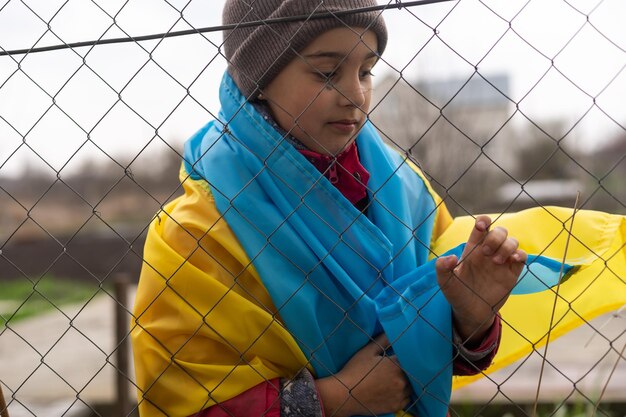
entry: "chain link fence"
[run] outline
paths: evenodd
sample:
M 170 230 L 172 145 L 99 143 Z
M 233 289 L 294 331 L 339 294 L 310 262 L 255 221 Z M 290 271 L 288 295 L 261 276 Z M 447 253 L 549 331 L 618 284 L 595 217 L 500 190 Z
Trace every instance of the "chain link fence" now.
M 5 402 L 0 407 L 3 416 L 138 416 L 135 375 L 129 356 L 129 323 L 133 317 L 133 298 L 142 263 L 144 239 L 154 215 L 183 192 L 178 178 L 184 141 L 208 120 L 219 117 L 218 85 L 226 67 L 223 49 L 221 13 L 224 1 L 73 1 L 9 0 L 0 3 L 0 384 Z M 622 103 L 626 87 L 626 5 L 618 0 L 436 1 L 378 1 L 389 30 L 389 46 L 374 70 L 374 97 L 369 118 L 383 139 L 421 169 L 454 217 L 480 213 L 510 213 L 531 207 L 560 206 L 626 215 L 626 112 Z M 507 367 L 452 392 L 451 415 L 589 415 L 626 416 L 626 312 L 619 308 L 587 321 L 572 302 L 568 310 L 585 321 L 583 325 L 544 347 L 531 340 L 531 353 Z M 608 258 L 599 256 L 606 265 L 598 274 L 614 274 L 621 283 L 616 292 L 626 294 L 625 277 L 611 271 Z

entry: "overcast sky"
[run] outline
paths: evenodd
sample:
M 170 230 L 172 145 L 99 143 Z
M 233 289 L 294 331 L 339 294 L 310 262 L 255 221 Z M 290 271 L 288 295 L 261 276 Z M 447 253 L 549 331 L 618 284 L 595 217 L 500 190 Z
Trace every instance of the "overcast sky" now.
M 148 160 L 169 145 L 177 148 L 218 110 L 217 86 L 226 65 L 217 50 L 222 36 L 220 32 L 154 41 L 101 46 L 0 57 L 0 175 L 16 175 L 26 165 L 51 171 L 46 164 L 65 173 L 75 170 L 89 157 L 101 157 L 104 151 L 112 156 Z M 511 77 L 511 97 L 524 113 L 540 124 L 559 117 L 569 127 L 577 125 L 572 134 L 580 148 L 590 150 L 623 133 L 626 120 L 624 98 L 626 91 L 626 2 L 622 0 L 488 0 L 462 0 L 384 12 L 391 37 L 383 60 L 375 71 L 375 80 L 400 70 L 406 79 L 419 81 L 472 76 L 475 66 L 485 78 L 505 73 Z M 87 0 L 0 0 L 0 51 L 116 37 L 135 36 L 220 25 L 223 0 L 162 1 L 158 0 L 105 0 L 98 4 Z

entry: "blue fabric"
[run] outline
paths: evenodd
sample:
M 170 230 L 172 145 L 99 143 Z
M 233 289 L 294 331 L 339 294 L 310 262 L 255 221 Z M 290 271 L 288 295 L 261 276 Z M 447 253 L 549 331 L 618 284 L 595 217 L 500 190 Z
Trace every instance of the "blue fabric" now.
M 511 292 L 512 295 L 530 294 L 544 291 L 557 285 L 561 277 L 566 277 L 575 267 L 575 265 L 569 264 L 565 264 L 559 261 L 547 257 L 535 255 L 528 255 L 527 262 L 518 278 L 517 283 Z M 466 244 L 462 244 L 447 252 L 442 256 L 455 255 L 460 259 Z M 403 287 L 400 283 L 394 285 L 395 290 L 400 292 Z
M 232 229 L 254 265 L 287 327 L 311 362 L 319 378 L 337 373 L 351 357 L 381 331 L 386 333 L 414 388 L 416 401 L 413 411 L 420 416 L 445 416 L 450 398 L 452 367 L 451 309 L 435 283 L 434 262 L 427 262 L 436 209 L 434 200 L 421 178 L 406 164 L 401 156 L 387 147 L 368 121 L 356 139 L 361 161 L 371 174 L 368 186 L 371 203 L 366 216 L 358 210 L 311 164 L 246 101 L 229 75 L 225 73 L 220 90 L 221 110 L 217 120 L 211 121 L 185 144 L 185 168 L 192 178 L 208 180 L 218 209 Z
M 574 265 L 564 264 L 560 261 L 541 256 L 529 255 L 528 257 L 527 264 L 518 279 L 518 282 L 512 292 L 513 295 L 528 294 L 544 291 L 557 285 L 561 277 L 566 277 L 575 267 Z
M 377 298 L 378 312 L 388 338 L 392 344 L 393 350 L 406 373 L 413 389 L 412 404 L 409 410 L 418 416 L 443 416 L 447 413 L 451 390 L 453 349 L 452 336 L 452 316 L 450 306 L 438 287 L 434 265 L 435 261 L 430 261 L 400 278 L 381 292 Z
M 384 330 L 378 318 L 375 297 L 389 284 L 427 261 L 435 213 L 435 204 L 425 185 L 399 155 L 386 147 L 368 122 L 357 139 L 362 164 L 372 173 L 369 183 L 371 202 L 367 217 L 359 211 L 268 123 L 239 92 L 231 78 L 225 74 L 220 90 L 221 110 L 218 120 L 212 121 L 187 142 L 185 150 L 186 169 L 193 177 L 206 179 L 211 186 L 218 210 L 223 214 L 259 273 L 286 325 L 312 363 L 318 376 L 323 377 L 338 372 L 349 359 L 375 335 Z M 449 365 L 450 357 L 440 359 L 444 367 Z M 439 394 L 449 398 L 449 380 L 447 393 Z M 445 406 L 440 413 L 430 415 L 445 415 Z
M 435 416 L 447 409 L 450 397 L 450 383 L 452 376 L 452 367 L 442 365 L 442 358 L 448 358 L 449 365 L 453 354 L 451 310 L 438 285 L 434 265 L 435 259 L 397 279 L 380 293 L 376 299 L 379 317 L 403 369 L 412 371 L 406 372 L 413 387 L 412 408 L 416 415 Z M 525 294 L 543 291 L 558 284 L 563 265 L 563 276 L 572 270 L 572 266 L 541 256 L 529 255 L 527 262 L 511 294 Z M 454 254 L 460 259 L 466 244 L 462 244 L 444 254 L 445 256 Z M 428 341 L 426 347 L 424 341 Z

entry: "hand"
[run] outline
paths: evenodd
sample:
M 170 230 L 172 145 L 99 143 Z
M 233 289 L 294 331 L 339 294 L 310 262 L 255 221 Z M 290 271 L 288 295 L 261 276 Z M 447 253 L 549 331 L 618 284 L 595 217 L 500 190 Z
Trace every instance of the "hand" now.
M 528 255 L 518 248 L 518 241 L 508 236 L 507 230 L 501 227 L 496 227 L 489 231 L 491 220 L 488 216 L 478 216 L 459 263 L 454 255 L 439 258 L 436 263 L 437 279 L 443 293 L 452 307 L 455 327 L 465 343 L 470 344 L 480 341 L 492 324 L 496 314 L 508 297 L 522 271 Z
M 395 356 L 387 356 L 383 355 L 384 350 L 390 345 L 385 335 L 381 335 L 357 352 L 337 374 L 315 381 L 324 406 L 326 416 L 337 417 L 359 415 L 375 415 L 389 413 L 393 413 L 402 409 L 409 403 L 411 391 L 410 385 Z

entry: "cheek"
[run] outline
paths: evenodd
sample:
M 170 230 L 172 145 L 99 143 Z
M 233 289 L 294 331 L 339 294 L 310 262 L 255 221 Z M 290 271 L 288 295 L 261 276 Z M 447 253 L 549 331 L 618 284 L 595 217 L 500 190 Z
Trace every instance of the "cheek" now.
M 291 107 L 294 117 L 300 116 L 301 123 L 304 119 L 311 120 L 323 116 L 329 107 L 328 91 L 322 90 L 318 87 L 316 88 L 303 89 L 298 89 L 298 94 L 291 102 Z
M 369 107 L 369 105 L 371 102 L 373 91 L 373 85 L 371 80 L 367 81 L 369 82 L 364 83 L 363 87 L 364 91 L 366 105 Z
M 318 93 L 312 101 L 310 100 L 307 101 L 308 105 L 302 115 L 303 122 L 311 124 L 311 128 L 314 125 L 318 127 L 332 117 L 334 110 L 333 100 L 330 96 L 329 92 L 324 92 L 320 94 Z
M 369 94 L 366 98 L 366 100 L 363 106 L 361 106 L 361 108 L 362 112 L 366 113 L 366 117 L 370 117 L 369 116 L 371 101 L 371 94 Z
M 290 131 L 294 129 L 302 128 L 308 131 L 313 130 L 317 120 L 318 120 L 324 107 L 321 97 L 318 96 L 319 90 L 313 92 L 305 89 L 298 89 L 298 94 L 284 96 L 282 101 L 270 106 L 278 124 L 286 131 Z
M 317 84 L 313 86 L 303 86 L 297 89 L 298 93 L 297 98 L 302 111 L 308 108 L 315 107 L 320 105 L 328 100 L 329 89 L 326 88 Z
M 308 112 L 308 110 L 318 102 L 317 95 L 318 97 L 319 90 L 314 90 L 310 88 L 302 87 L 294 87 L 291 88 L 293 92 L 283 97 L 282 102 L 277 103 L 294 118 L 298 117 L 298 116 Z

